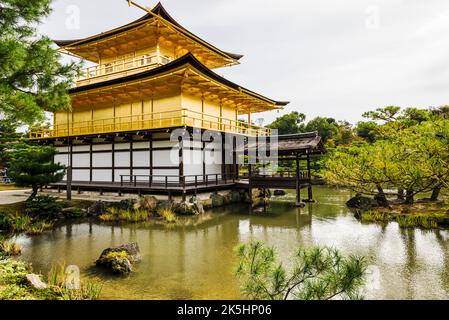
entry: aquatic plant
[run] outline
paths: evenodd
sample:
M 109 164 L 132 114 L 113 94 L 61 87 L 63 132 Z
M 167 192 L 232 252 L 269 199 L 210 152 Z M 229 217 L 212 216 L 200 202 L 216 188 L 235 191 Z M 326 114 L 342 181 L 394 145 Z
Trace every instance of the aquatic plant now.
M 363 211 L 361 214 L 361 221 L 366 222 L 387 222 L 391 221 L 391 214 L 388 212 L 373 210 L 366 210 L 368 211 Z
M 18 244 L 17 243 L 6 240 L 0 237 L 0 253 L 1 253 L 5 256 L 17 256 L 21 254 L 22 250 L 21 246 Z
M 164 218 L 166 222 L 173 223 L 171 222 L 176 222 L 177 218 L 176 215 L 171 208 L 162 208 L 158 210 L 158 215 Z
M 397 221 L 400 227 L 408 228 L 409 227 L 435 228 L 437 228 L 439 224 L 439 217 L 435 215 L 421 214 L 401 214 L 396 217 L 396 221 Z
M 51 287 L 52 290 L 59 295 L 61 299 L 66 300 L 95 300 L 99 299 L 100 294 L 102 290 L 102 286 L 96 283 L 92 282 L 88 282 L 84 283 L 80 282 L 79 288 L 72 288 L 67 286 L 68 279 L 69 275 L 66 271 L 65 263 L 61 263 L 58 265 L 52 265 L 52 266 L 47 278 L 47 282 Z
M 139 209 L 121 210 L 114 207 L 110 207 L 105 213 L 100 215 L 99 218 L 101 221 L 108 222 L 114 221 L 115 222 L 123 221 L 128 222 L 140 222 L 148 220 L 152 215 L 150 211 L 143 209 Z
M 31 223 L 31 218 L 27 215 L 22 213 L 22 214 L 18 212 L 15 212 L 15 214 L 9 216 L 8 219 L 8 224 L 10 228 L 13 232 L 21 232 L 26 230 Z
M 53 223 L 45 221 L 38 221 L 28 227 L 25 232 L 28 235 L 38 235 L 45 231 L 46 230 L 50 229 L 53 227 Z

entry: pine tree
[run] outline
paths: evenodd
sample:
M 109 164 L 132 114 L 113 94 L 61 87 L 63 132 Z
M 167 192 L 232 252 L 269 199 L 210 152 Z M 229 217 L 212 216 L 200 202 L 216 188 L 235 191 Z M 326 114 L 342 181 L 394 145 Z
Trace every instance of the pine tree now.
M 61 55 L 52 46 L 52 42 L 49 38 L 38 33 L 36 25 L 51 12 L 50 6 L 51 0 L 1 0 L 0 5 L 0 117 L 15 123 L 30 124 L 44 119 L 44 111 L 54 111 L 70 107 L 70 101 L 67 90 L 71 85 L 79 67 L 74 63 L 64 65 L 59 60 Z

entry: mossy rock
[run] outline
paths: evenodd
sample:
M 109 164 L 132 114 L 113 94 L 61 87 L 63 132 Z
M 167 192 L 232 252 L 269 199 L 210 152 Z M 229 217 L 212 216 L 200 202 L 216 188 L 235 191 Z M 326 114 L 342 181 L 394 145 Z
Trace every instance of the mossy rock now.
M 88 215 L 93 216 L 97 216 L 102 214 L 106 212 L 107 208 L 108 207 L 106 203 L 102 201 L 97 201 L 92 204 L 92 205 L 88 207 L 87 212 Z
M 232 191 L 231 191 L 230 195 L 230 199 L 232 203 L 237 203 L 241 201 L 242 199 L 242 195 L 244 195 L 245 194 L 238 191 L 234 190 Z
M 119 274 L 128 274 L 133 271 L 132 263 L 139 262 L 141 259 L 140 251 L 137 243 L 132 243 L 128 244 L 122 245 L 121 246 L 112 248 L 108 248 L 103 251 L 100 256 L 96 261 L 96 265 L 105 267 L 109 269 L 113 272 Z
M 166 200 L 158 202 L 156 210 L 169 209 L 173 207 L 174 203 L 173 201 L 169 200 Z
M 217 193 L 214 193 L 213 195 L 212 193 L 210 197 L 212 201 L 212 207 L 220 207 L 224 205 L 226 200 L 225 201 L 225 197 Z
M 136 203 L 134 207 L 136 208 L 134 209 L 142 209 L 154 212 L 156 211 L 158 206 L 158 202 L 159 202 L 156 197 L 152 196 L 143 196 L 145 197 L 141 197 Z

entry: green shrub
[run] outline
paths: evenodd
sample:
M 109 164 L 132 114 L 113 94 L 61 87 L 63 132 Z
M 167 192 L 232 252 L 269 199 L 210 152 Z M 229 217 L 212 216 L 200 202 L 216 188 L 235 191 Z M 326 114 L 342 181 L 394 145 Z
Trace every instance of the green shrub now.
M 87 211 L 81 208 L 75 207 L 70 207 L 72 208 L 67 208 L 62 211 L 62 215 L 66 218 L 82 218 L 87 216 Z
M 30 217 L 37 218 L 52 219 L 56 219 L 60 217 L 63 207 L 63 203 L 54 197 L 48 196 L 36 196 L 36 197 L 26 202 L 26 212 Z

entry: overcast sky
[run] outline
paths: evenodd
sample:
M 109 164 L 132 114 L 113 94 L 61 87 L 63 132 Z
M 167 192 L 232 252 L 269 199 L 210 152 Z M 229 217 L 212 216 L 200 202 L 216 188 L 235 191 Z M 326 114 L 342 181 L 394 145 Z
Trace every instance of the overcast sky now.
M 274 99 L 292 101 L 283 111 L 260 114 L 252 119 L 263 117 L 266 125 L 280 115 L 295 110 L 306 114 L 309 120 L 318 115 L 332 117 L 354 123 L 362 119 L 361 114 L 365 111 L 389 105 L 424 107 L 449 104 L 449 1 L 444 0 L 221 0 L 165 0 L 161 3 L 175 19 L 193 33 L 223 50 L 246 55 L 239 66 L 217 69 L 216 72 L 245 87 Z M 72 39 L 93 35 L 127 23 L 143 15 L 142 11 L 134 7 L 129 8 L 124 0 L 55 0 L 51 16 L 43 22 L 41 31 L 54 39 Z M 141 5 L 154 6 L 158 1 L 137 0 Z

